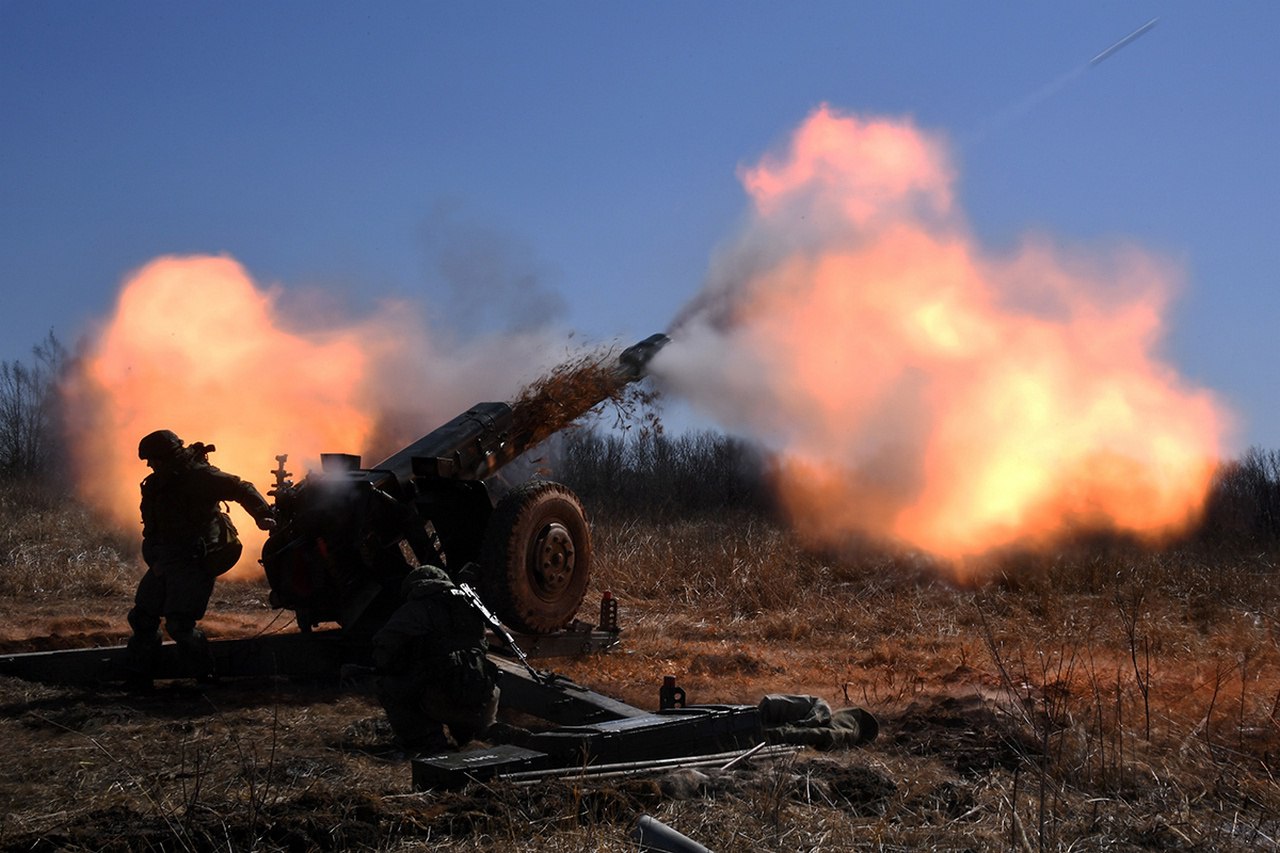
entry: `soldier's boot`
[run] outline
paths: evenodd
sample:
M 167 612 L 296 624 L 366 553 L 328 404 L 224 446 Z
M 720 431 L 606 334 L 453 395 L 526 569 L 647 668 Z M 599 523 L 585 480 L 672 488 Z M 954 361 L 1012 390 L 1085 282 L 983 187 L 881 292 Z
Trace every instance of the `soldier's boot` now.
M 171 618 L 166 621 L 166 630 L 177 646 L 178 657 L 184 673 L 202 683 L 207 683 L 214 680 L 215 673 L 214 660 L 204 633 L 195 625 L 194 621 L 177 620 Z
M 454 696 L 454 707 L 444 705 L 451 697 L 444 694 L 433 694 L 425 697 L 422 704 L 424 712 L 434 719 L 444 719 L 447 723 L 450 735 L 458 748 L 485 734 L 495 723 L 500 694 L 498 688 L 491 682 L 486 681 L 478 685 L 482 690 L 480 702 L 470 702 Z
M 153 675 L 158 666 L 162 642 L 159 630 L 159 621 L 146 616 L 135 609 L 128 614 L 128 621 L 133 629 L 133 633 L 127 643 L 122 666 L 126 691 L 141 693 L 151 691 L 153 684 Z
M 533 734 L 529 729 L 511 724 L 503 721 L 496 721 L 478 736 L 489 744 L 509 744 L 517 746 L 523 746 Z
M 475 739 L 478 733 L 478 728 L 476 725 L 453 722 L 448 723 L 449 732 L 456 747 L 460 749 L 470 742 Z
M 402 751 L 408 759 L 440 754 L 451 750 L 451 746 L 442 726 L 437 725 L 433 728 L 429 725 L 422 725 L 412 735 L 400 738 Z
M 417 679 L 389 676 L 381 676 L 378 681 L 378 698 L 383 707 L 394 735 L 395 744 L 405 756 L 410 758 L 420 755 L 436 754 L 448 751 L 449 743 L 441 723 L 423 711 L 421 699 L 421 685 Z

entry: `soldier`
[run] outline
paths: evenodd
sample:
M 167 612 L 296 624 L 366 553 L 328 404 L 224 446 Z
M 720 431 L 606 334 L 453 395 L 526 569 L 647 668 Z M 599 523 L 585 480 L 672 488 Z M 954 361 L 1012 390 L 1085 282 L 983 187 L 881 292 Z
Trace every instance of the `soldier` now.
M 212 661 L 204 636 L 195 623 L 204 616 L 217 576 L 229 569 L 239 555 L 240 545 L 229 519 L 220 510 L 220 502 L 236 501 L 254 518 L 259 528 L 269 531 L 275 524 L 272 508 L 252 484 L 208 464 L 207 453 L 215 448 L 196 442 L 188 448 L 174 432 L 160 429 L 140 440 L 138 454 L 154 471 L 141 483 L 142 553 L 148 568 L 136 591 L 135 604 L 127 619 L 134 632 L 128 644 L 128 685 L 134 689 L 149 689 L 161 644 L 159 629 L 161 618 L 190 674 L 202 679 L 213 675 Z
M 460 747 L 484 733 L 494 724 L 499 695 L 496 667 L 486 658 L 485 621 L 443 570 L 432 566 L 414 568 L 401 587 L 405 601 L 373 638 L 373 657 L 378 676 L 378 694 L 398 742 L 407 754 L 429 754 L 447 750 L 450 745 L 443 728 L 446 724 L 455 746 Z
M 811 695 L 768 694 L 760 701 L 759 708 L 766 739 L 769 743 L 804 745 L 820 750 L 846 748 L 872 741 L 877 737 L 879 726 L 874 716 L 861 708 L 844 708 L 833 711 L 826 701 Z

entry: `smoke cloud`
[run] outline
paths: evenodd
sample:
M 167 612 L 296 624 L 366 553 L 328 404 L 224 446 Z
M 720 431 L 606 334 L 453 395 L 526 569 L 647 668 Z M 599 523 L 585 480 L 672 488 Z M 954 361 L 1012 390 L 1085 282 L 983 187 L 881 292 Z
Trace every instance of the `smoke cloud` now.
M 1160 355 L 1164 317 L 1179 274 L 1170 264 L 1132 245 L 1080 252 L 1034 236 L 1007 253 L 987 250 L 970 234 L 954 192 L 956 176 L 944 144 L 905 121 L 859 118 L 823 106 L 806 119 L 782 150 L 739 172 L 752 205 L 746 230 L 717 254 L 705 288 L 678 314 L 670 343 L 650 364 L 664 389 L 777 454 L 780 497 L 797 528 L 820 541 L 841 544 L 853 533 L 884 538 L 957 561 L 1009 545 L 1041 545 L 1076 530 L 1106 525 L 1157 539 L 1195 520 L 1229 421 L 1209 392 L 1188 385 Z M 300 477 L 323 451 L 361 452 L 370 465 L 481 399 L 511 399 L 521 387 L 569 355 L 562 333 L 520 324 L 538 312 L 522 302 L 507 327 L 458 339 L 432 328 L 417 306 L 395 302 L 359 319 L 326 317 L 295 290 L 257 284 L 231 257 L 161 257 L 127 277 L 114 312 L 89 341 L 66 393 L 81 494 L 126 530 L 137 531 L 138 482 L 147 472 L 135 454 L 138 438 L 159 427 L 219 446 L 213 462 L 268 489 L 275 455 L 290 453 L 289 467 Z M 454 318 L 466 325 L 474 313 L 464 294 L 526 295 L 553 317 L 559 305 L 529 268 L 527 249 L 486 252 L 494 236 L 441 215 L 428 242 Z
M 154 429 L 172 429 L 185 440 L 217 444 L 212 463 L 255 483 L 264 494 L 274 482 L 270 472 L 277 454 L 289 453 L 288 468 L 299 476 L 317 465 L 320 452 L 361 452 L 371 465 L 481 399 L 509 399 L 542 368 L 564 354 L 555 334 L 545 329 L 502 333 L 460 342 L 430 330 L 416 306 L 390 302 L 367 317 L 322 320 L 312 308 L 306 329 L 293 323 L 287 305 L 307 301 L 305 295 L 259 284 L 231 257 L 160 257 L 125 280 L 114 312 L 88 341 L 65 393 L 78 487 L 83 497 L 125 531 L 139 531 L 138 483 L 149 471 L 137 456 L 137 440 Z M 241 513 L 238 524 L 250 554 L 262 543 L 252 523 Z M 235 569 L 240 575 L 257 572 L 249 559 Z
M 552 326 L 567 313 L 568 308 L 562 296 L 546 283 L 555 278 L 555 272 L 539 260 L 534 248 L 490 225 L 466 218 L 457 205 L 440 204 L 434 209 L 423 229 L 424 246 L 429 262 L 427 279 L 439 282 L 442 292 L 442 318 L 447 318 L 447 327 L 467 336 L 490 335 L 500 331 L 528 332 Z
M 905 121 L 859 118 L 822 106 L 795 131 L 785 150 L 739 172 L 753 206 L 746 230 L 717 256 L 705 288 L 676 318 L 670 344 L 651 365 L 665 385 L 732 431 L 764 443 L 780 457 L 779 492 L 796 526 L 823 542 L 840 543 L 854 533 L 888 539 L 957 561 L 1007 545 L 1039 545 L 1083 527 L 1110 526 L 1155 539 L 1194 520 L 1220 450 L 1228 418 L 1208 392 L 1190 386 L 1158 355 L 1166 308 L 1178 277 L 1171 265 L 1133 246 L 1081 253 L 1033 236 L 1007 254 L 986 250 L 971 236 L 954 194 L 955 174 L 943 143 Z

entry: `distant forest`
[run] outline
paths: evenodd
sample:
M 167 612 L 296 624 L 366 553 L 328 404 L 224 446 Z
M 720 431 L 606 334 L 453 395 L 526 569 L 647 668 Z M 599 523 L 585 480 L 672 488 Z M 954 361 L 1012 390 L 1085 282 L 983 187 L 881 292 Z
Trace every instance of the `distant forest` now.
M 622 432 L 582 428 L 565 431 L 552 444 L 554 478 L 576 490 L 595 518 L 663 520 L 734 513 L 771 517 L 776 511 L 770 488 L 770 460 L 766 452 L 741 439 L 705 430 L 673 436 L 651 429 Z M 0 362 L 0 485 L 40 489 L 44 493 L 69 491 L 58 388 L 72 363 L 68 352 L 52 331 L 33 348 L 30 359 Z M 1188 534 L 1188 541 L 1221 548 L 1267 551 L 1280 545 L 1280 451 L 1253 447 L 1237 459 L 1223 462 L 1217 471 L 1199 528 Z
M 0 362 L 0 481 L 46 484 L 52 485 L 61 472 L 60 462 L 64 457 L 61 435 L 58 386 L 70 364 L 66 350 L 50 330 L 44 340 L 33 347 L 31 358 L 25 362 L 18 360 Z

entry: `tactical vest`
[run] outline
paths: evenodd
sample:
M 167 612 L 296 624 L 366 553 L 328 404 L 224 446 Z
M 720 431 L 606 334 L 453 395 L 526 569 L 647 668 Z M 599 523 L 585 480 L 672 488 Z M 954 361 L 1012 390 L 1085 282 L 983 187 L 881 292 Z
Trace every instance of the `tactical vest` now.
M 208 470 L 212 467 L 202 463 L 192 462 L 181 466 L 152 473 L 141 484 L 141 511 L 144 541 L 158 544 L 192 546 L 217 536 L 219 501 L 209 496 L 202 487 L 202 469 Z
M 485 624 L 482 618 L 465 598 L 454 594 L 453 584 L 441 582 L 428 582 L 417 585 L 410 594 L 410 600 L 431 608 L 432 612 L 428 624 L 432 627 L 419 637 L 417 651 L 420 657 L 446 656 L 450 653 L 468 649 L 486 649 Z

